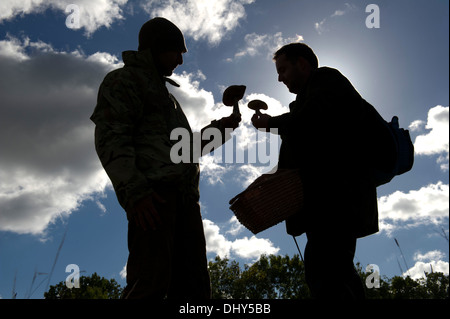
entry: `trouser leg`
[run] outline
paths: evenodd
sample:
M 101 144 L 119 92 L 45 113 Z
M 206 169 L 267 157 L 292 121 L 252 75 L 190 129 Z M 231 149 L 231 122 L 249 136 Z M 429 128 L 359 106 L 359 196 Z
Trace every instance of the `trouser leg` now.
M 348 237 L 344 234 L 337 234 L 331 235 L 325 232 L 321 233 L 316 232 L 312 233 L 307 233 L 308 241 L 305 250 L 305 277 L 313 298 L 342 299 L 363 299 L 365 295 L 362 282 L 354 266 L 353 261 L 356 248 L 356 238 Z
M 199 205 L 196 200 L 188 200 L 179 194 L 174 195 L 172 190 L 171 192 L 161 192 L 160 196 L 166 200 L 166 204 L 156 204 L 162 219 L 162 223 L 156 231 L 144 231 L 135 225 L 130 223 L 128 236 L 129 256 L 127 266 L 127 286 L 124 291 L 124 298 L 149 299 L 178 298 L 201 299 L 210 297 L 210 283 L 207 269 L 206 246 Z
M 154 203 L 161 217 L 161 223 L 156 230 L 151 230 L 145 231 L 133 222 L 129 222 L 128 229 L 128 245 L 129 255 L 127 265 L 127 284 L 122 297 L 132 299 L 163 299 L 167 293 L 171 278 L 171 271 L 173 262 L 174 238 L 177 210 L 178 205 L 176 196 L 159 190 L 158 194 L 167 201 L 164 204 Z
M 206 245 L 202 220 L 200 212 L 200 207 L 197 201 L 187 201 L 184 205 L 185 209 L 180 220 L 177 224 L 177 230 L 175 236 L 175 251 L 172 278 L 171 284 L 169 289 L 168 298 L 175 299 L 211 299 L 210 277 L 207 268 Z

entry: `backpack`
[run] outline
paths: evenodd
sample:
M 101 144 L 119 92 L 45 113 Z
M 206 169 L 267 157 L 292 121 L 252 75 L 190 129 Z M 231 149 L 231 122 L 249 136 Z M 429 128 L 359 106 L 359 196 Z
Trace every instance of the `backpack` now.
M 390 122 L 385 121 L 380 114 L 376 111 L 374 107 L 370 105 L 373 111 L 378 127 L 382 127 L 390 133 L 388 134 L 394 148 L 393 150 L 384 152 L 385 156 L 390 156 L 390 162 L 394 164 L 390 169 L 382 168 L 374 166 L 373 177 L 374 182 L 377 187 L 388 183 L 396 176 L 404 174 L 412 169 L 414 162 L 414 146 L 410 136 L 409 131 L 402 128 L 400 128 L 398 116 L 394 116 Z

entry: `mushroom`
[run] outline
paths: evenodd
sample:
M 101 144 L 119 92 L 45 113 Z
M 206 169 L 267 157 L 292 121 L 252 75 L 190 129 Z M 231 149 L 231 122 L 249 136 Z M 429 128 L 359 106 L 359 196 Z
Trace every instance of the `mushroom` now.
M 264 102 L 260 100 L 251 100 L 253 101 L 249 102 L 248 107 L 253 110 L 254 110 L 257 115 L 262 115 L 260 111 L 261 110 L 266 110 L 268 109 L 268 105 Z
M 234 85 L 229 87 L 224 91 L 223 96 L 223 104 L 227 106 L 233 107 L 233 114 L 240 116 L 241 114 L 239 110 L 239 107 L 238 102 L 242 99 L 244 95 L 246 90 L 246 86 L 240 85 Z

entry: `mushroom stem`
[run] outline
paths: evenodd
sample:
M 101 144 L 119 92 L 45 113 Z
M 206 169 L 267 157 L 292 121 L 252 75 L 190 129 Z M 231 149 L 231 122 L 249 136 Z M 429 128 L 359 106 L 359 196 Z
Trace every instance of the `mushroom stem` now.
M 233 108 L 233 114 L 236 116 L 241 116 L 240 110 L 239 107 L 239 103 L 238 101 L 234 103 Z

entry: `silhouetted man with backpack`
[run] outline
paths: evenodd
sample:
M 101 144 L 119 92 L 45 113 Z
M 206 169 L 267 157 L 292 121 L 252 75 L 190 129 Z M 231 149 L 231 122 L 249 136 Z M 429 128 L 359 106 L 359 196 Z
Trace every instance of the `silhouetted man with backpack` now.
M 304 209 L 286 221 L 287 233 L 297 237 L 306 232 L 308 241 L 305 250 L 305 264 L 306 280 L 314 298 L 353 299 L 362 299 L 365 295 L 362 283 L 353 263 L 357 239 L 376 233 L 378 228 L 377 194 L 373 171 L 375 167 L 388 170 L 393 166 L 392 156 L 386 156 L 386 152 L 394 152 L 394 146 L 388 130 L 374 120 L 373 109 L 359 94 L 348 80 L 337 70 L 318 66 L 318 60 L 312 49 L 303 43 L 293 43 L 285 46 L 275 53 L 274 58 L 278 75 L 278 80 L 286 85 L 291 93 L 297 94 L 297 99 L 289 105 L 290 112 L 279 116 L 272 117 L 266 114 L 252 117 L 253 126 L 261 130 L 277 128 L 282 140 L 278 169 L 298 169 L 304 186 Z

